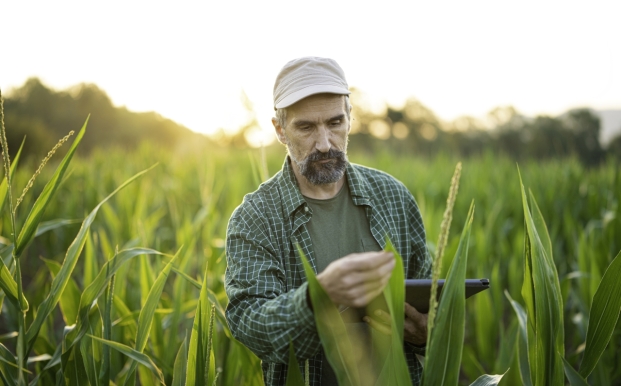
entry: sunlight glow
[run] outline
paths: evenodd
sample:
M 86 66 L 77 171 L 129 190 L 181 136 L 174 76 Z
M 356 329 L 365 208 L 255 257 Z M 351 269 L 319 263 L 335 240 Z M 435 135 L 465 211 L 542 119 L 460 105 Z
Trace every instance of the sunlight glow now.
M 278 71 L 288 60 L 304 55 L 333 56 L 345 70 L 350 85 L 360 89 L 370 100 L 351 100 L 378 111 L 388 104 L 401 107 L 407 98 L 415 97 L 445 121 L 464 115 L 483 116 L 496 106 L 512 105 L 523 114 L 558 114 L 572 107 L 621 108 L 621 64 L 616 15 L 621 14 L 621 2 L 603 1 L 584 3 L 527 1 L 512 5 L 486 0 L 471 2 L 427 2 L 385 1 L 381 6 L 350 1 L 337 2 L 317 1 L 312 6 L 282 1 L 260 2 L 242 1 L 198 3 L 189 1 L 167 3 L 110 1 L 103 5 L 66 0 L 51 3 L 40 2 L 35 13 L 28 2 L 6 2 L 0 17 L 5 35 L 0 71 L 1 90 L 21 86 L 28 77 L 37 76 L 49 86 L 59 90 L 83 82 L 93 82 L 106 91 L 114 103 L 135 111 L 155 111 L 198 132 L 214 133 L 220 129 L 231 132 L 247 123 L 248 113 L 240 96 L 246 94 L 256 115 L 256 128 L 246 135 L 253 144 L 273 142 L 272 84 Z M 316 21 L 325 19 L 328 9 L 330 15 L 341 15 L 341 21 L 319 29 Z M 407 135 L 394 128 L 395 134 Z

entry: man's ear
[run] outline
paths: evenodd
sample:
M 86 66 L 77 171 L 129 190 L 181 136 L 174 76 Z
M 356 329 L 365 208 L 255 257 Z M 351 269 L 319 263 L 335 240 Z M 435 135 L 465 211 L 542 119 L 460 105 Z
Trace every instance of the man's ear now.
M 353 118 L 351 113 L 353 109 L 353 107 L 351 104 L 349 107 L 348 123 L 349 123 L 347 131 L 348 135 L 350 133 L 352 126 L 352 122 Z
M 278 139 L 281 144 L 286 145 L 286 138 L 284 134 L 284 130 L 280 125 L 278 121 L 274 116 L 272 119 L 272 123 L 275 129 L 276 134 Z

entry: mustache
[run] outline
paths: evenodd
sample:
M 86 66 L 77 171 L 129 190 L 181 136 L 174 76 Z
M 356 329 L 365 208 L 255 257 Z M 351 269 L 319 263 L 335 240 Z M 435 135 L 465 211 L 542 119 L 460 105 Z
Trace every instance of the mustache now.
M 311 162 L 329 159 L 335 159 L 333 158 L 341 159 L 345 156 L 345 152 L 335 149 L 330 149 L 329 151 L 324 153 L 325 152 L 316 151 L 309 155 L 306 159 L 306 161 L 310 161 Z

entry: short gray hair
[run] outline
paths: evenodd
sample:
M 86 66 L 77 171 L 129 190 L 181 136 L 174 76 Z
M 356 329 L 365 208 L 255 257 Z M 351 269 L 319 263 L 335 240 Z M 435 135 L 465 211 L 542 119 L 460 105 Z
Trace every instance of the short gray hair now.
M 285 129 L 286 127 L 287 108 L 279 108 L 281 109 L 276 109 L 275 113 L 275 117 L 279 125 L 282 129 Z M 351 106 L 349 100 L 349 96 L 347 95 L 343 95 L 345 98 L 345 108 L 348 120 L 350 120 L 350 114 Z

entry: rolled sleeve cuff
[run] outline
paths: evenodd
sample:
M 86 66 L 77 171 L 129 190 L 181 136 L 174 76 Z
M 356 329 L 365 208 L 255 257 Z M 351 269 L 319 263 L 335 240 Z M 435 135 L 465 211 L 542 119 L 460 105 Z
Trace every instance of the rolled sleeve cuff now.
M 308 283 L 304 282 L 300 287 L 295 290 L 295 294 L 293 296 L 294 309 L 294 313 L 297 319 L 301 321 L 302 326 L 309 328 L 314 328 L 315 324 L 314 313 L 310 308 L 308 304 L 307 299 Z
M 426 346 L 421 346 L 423 347 L 417 346 L 414 345 L 414 344 L 407 342 L 404 343 L 415 353 L 421 356 L 425 356 L 426 350 Z

